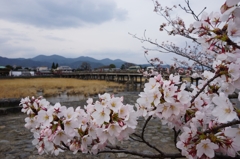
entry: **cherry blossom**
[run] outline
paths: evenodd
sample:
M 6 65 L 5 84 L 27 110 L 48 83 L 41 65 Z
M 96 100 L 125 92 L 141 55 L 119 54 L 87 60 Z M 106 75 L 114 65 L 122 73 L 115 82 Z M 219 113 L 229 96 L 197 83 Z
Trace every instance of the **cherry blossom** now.
M 108 108 L 103 107 L 102 105 L 98 104 L 99 105 L 95 105 L 95 107 L 96 111 L 92 113 L 92 117 L 94 118 L 96 123 L 99 125 L 101 125 L 105 122 L 109 122 L 110 118 L 109 116 L 110 112 L 110 109 Z
M 217 96 L 213 98 L 213 102 L 217 105 L 213 110 L 212 112 L 214 116 L 216 116 L 218 118 L 218 122 L 223 123 L 227 123 L 225 122 L 231 121 L 235 119 L 238 119 L 237 115 L 233 108 L 232 104 L 226 96 L 222 93 L 220 93 L 220 96 Z
M 217 145 L 213 143 L 208 139 L 203 139 L 205 140 L 201 140 L 201 141 L 198 145 L 197 143 L 196 149 L 197 147 L 197 155 L 198 157 L 202 157 L 203 154 L 210 158 L 213 158 L 214 156 L 214 150 L 219 148 L 218 145 Z
M 53 112 L 51 111 L 40 110 L 38 113 L 38 119 L 37 120 L 41 122 L 43 125 L 44 126 L 49 126 L 52 121 L 53 121 L 53 117 L 51 113 Z

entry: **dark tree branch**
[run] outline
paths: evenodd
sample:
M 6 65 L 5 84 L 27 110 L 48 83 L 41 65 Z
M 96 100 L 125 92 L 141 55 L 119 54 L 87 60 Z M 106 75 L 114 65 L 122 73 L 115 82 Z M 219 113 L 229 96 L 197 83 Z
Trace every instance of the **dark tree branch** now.
M 224 124 L 221 125 L 213 128 L 211 129 L 207 129 L 209 130 L 204 131 L 204 134 L 211 133 L 211 132 L 216 133 L 221 129 L 227 127 L 235 125 L 240 124 L 240 121 L 238 120 L 237 120 Z
M 187 9 L 186 7 L 182 7 L 179 3 L 179 7 L 187 13 L 192 15 L 195 20 L 198 21 L 199 21 L 199 17 L 201 14 L 206 8 L 206 7 L 203 8 L 201 12 L 197 15 L 195 13 L 192 9 L 190 5 L 190 4 L 189 0 L 185 0 L 186 5 L 187 3 Z
M 146 127 L 150 120 L 151 120 L 152 116 L 149 116 L 145 122 L 143 128 L 142 129 L 141 138 L 143 142 L 151 148 L 152 148 L 158 152 L 162 155 L 165 154 L 163 152 L 154 146 L 150 144 L 150 143 L 146 141 L 144 135 Z
M 145 140 L 144 135 L 145 130 L 147 125 L 150 120 L 151 120 L 152 116 L 149 116 L 145 122 L 143 127 L 142 130 L 141 137 L 144 141 Z
M 132 37 L 137 39 L 141 41 L 143 44 L 143 42 L 147 42 L 156 46 L 166 51 L 167 52 L 164 52 L 160 50 L 157 49 L 157 51 L 164 53 L 174 53 L 181 56 L 193 61 L 199 64 L 200 65 L 202 65 L 207 68 L 212 69 L 211 66 L 206 65 L 202 63 L 196 59 L 195 59 L 191 57 L 186 54 L 186 55 L 184 54 L 180 51 L 179 50 L 177 47 L 173 48 L 175 47 L 171 47 L 171 51 L 170 48 L 167 48 L 162 46 L 155 42 L 151 41 L 151 40 L 146 38 L 145 34 L 146 30 L 145 30 L 144 34 L 144 38 L 140 38 L 135 35 L 129 33 Z M 149 50 L 151 49 L 148 49 L 144 47 L 143 47 L 144 49 Z
M 208 82 L 204 84 L 204 85 L 192 99 L 190 102 L 191 103 L 193 103 L 196 98 L 201 94 L 199 93 L 202 93 L 207 86 L 215 79 L 221 76 L 221 74 L 216 74 L 214 77 L 207 81 Z
M 227 41 L 228 46 L 229 45 L 231 45 L 236 48 L 240 49 L 240 46 L 238 45 L 230 39 Z
M 174 143 L 176 147 L 177 142 L 177 138 L 181 131 L 181 130 L 176 131 L 175 127 L 174 129 L 173 127 L 174 135 Z M 181 150 L 179 149 L 178 149 L 179 151 Z
M 144 142 L 141 140 L 139 140 L 131 136 L 129 136 L 129 138 L 135 141 L 140 142 Z
M 116 147 L 107 146 L 107 148 L 111 149 L 109 150 L 105 150 L 98 152 L 101 153 L 122 153 L 129 154 L 142 157 L 145 158 L 143 157 L 152 158 L 161 158 L 159 159 L 163 158 L 161 159 L 168 158 L 179 158 L 183 157 L 180 153 L 166 154 L 168 153 L 160 154 L 147 154 L 135 151 L 127 150 L 124 149 L 118 146 Z

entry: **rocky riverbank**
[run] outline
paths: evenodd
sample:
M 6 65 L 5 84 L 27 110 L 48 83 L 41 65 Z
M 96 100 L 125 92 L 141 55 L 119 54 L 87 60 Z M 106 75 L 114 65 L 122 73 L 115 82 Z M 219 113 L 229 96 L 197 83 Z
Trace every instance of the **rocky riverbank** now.
M 49 154 L 39 155 L 36 148 L 32 144 L 33 134 L 29 130 L 24 127 L 25 122 L 24 120 L 26 116 L 25 114 L 18 112 L 20 113 L 11 113 L 7 115 L 0 115 L 0 158 L 3 159 L 65 159 L 75 159 L 79 158 L 98 159 L 108 159 L 119 158 L 124 159 L 135 158 L 139 158 L 141 157 L 126 154 L 118 153 L 117 154 L 105 153 L 94 156 L 93 155 L 81 154 L 73 155 L 72 152 L 66 152 L 62 153 L 58 156 L 53 156 Z M 158 119 L 152 119 L 148 125 L 145 135 L 146 140 L 157 147 L 165 152 L 172 153 L 177 151 L 173 144 L 173 134 L 166 126 L 162 126 Z M 120 144 L 121 147 L 132 150 L 148 154 L 156 153 L 155 151 L 144 144 L 135 141 L 129 140 L 130 141 L 125 141 Z M 124 96 L 124 103 L 134 104 L 138 97 L 138 93 L 134 92 L 130 92 L 126 93 L 120 93 L 115 96 Z M 62 105 L 71 106 L 75 107 L 80 105 L 83 106 L 86 102 L 86 100 L 81 100 L 81 101 L 61 102 Z M 140 134 L 140 129 L 143 125 L 145 120 L 143 119 L 139 119 L 139 124 L 136 132 Z

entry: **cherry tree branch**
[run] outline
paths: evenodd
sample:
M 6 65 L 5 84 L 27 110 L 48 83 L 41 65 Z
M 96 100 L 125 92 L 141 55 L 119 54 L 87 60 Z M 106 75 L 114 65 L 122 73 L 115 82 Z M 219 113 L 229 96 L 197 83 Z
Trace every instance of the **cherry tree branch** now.
M 152 116 L 149 116 L 145 122 L 143 127 L 142 130 L 141 137 L 143 140 L 144 141 L 145 140 L 144 135 L 145 130 L 147 125 L 150 120 L 151 120 Z
M 141 138 L 144 143 L 151 148 L 152 148 L 158 152 L 162 155 L 165 154 L 163 152 L 154 146 L 150 144 L 150 143 L 146 141 L 144 135 L 146 127 L 150 120 L 151 120 L 152 116 L 149 116 L 145 122 L 143 128 L 142 129 Z
M 184 53 L 179 50 L 179 47 L 174 46 L 176 47 L 171 46 L 170 48 L 170 45 L 167 49 L 167 47 L 164 47 L 156 42 L 154 42 L 151 40 L 146 38 L 145 34 L 146 30 L 144 32 L 144 38 L 140 38 L 135 35 L 134 35 L 130 33 L 129 33 L 132 37 L 137 39 L 141 41 L 143 44 L 143 42 L 147 42 L 156 46 L 159 48 L 164 50 L 164 51 L 157 49 L 154 50 L 161 52 L 162 53 L 174 53 L 181 56 L 193 61 L 200 65 L 202 65 L 207 68 L 212 69 L 212 67 L 204 64 L 200 61 L 197 59 L 193 58 L 187 55 L 189 54 L 185 53 Z M 148 49 L 144 47 L 143 48 L 147 50 L 151 50 L 152 49 Z
M 235 125 L 240 124 L 240 121 L 238 120 L 236 120 L 225 124 L 223 124 L 219 126 L 215 127 L 211 129 L 209 129 L 203 132 L 205 134 L 213 132 L 216 133 L 221 129 L 227 127 Z
M 178 27 L 179 25 L 173 22 L 175 21 L 168 15 L 166 15 L 163 13 L 162 12 L 163 9 L 159 8 L 159 6 L 154 3 L 154 0 L 152 0 L 155 7 L 155 12 L 159 15 L 163 17 L 168 23 L 170 25 L 175 29 L 179 31 L 180 32 L 176 34 L 192 40 L 197 43 L 199 44 L 201 43 L 197 42 L 197 39 L 189 35 L 189 32 L 185 27 L 184 25 L 184 31 L 180 30 L 179 29 Z M 164 27 L 160 28 L 164 30 L 170 35 L 172 35 L 171 32 L 173 32 L 168 30 Z M 190 6 L 189 4 L 189 8 L 191 9 Z M 169 10 L 173 10 L 171 9 L 169 8 Z M 182 9 L 184 10 L 183 7 Z M 193 13 L 195 14 L 194 11 Z M 157 2 L 156 0 L 155 2 Z
M 135 141 L 140 142 L 144 142 L 141 140 L 139 140 L 131 136 L 129 136 L 129 138 Z
M 176 131 L 175 127 L 174 129 L 173 127 L 174 135 L 174 143 L 176 147 L 177 142 L 177 138 L 181 131 L 181 130 Z M 179 149 L 178 149 L 179 151 L 181 150 Z
M 189 0 L 185 0 L 185 4 L 186 3 L 188 8 L 184 7 L 182 7 L 179 3 L 179 7 L 185 11 L 187 13 L 192 14 L 193 18 L 197 21 L 199 21 L 199 17 L 201 14 L 206 8 L 206 7 L 203 8 L 201 12 L 197 15 L 195 13 L 192 9 L 190 5 L 190 4 Z
M 166 154 L 168 153 L 158 154 L 147 154 L 135 151 L 127 150 L 122 148 L 118 146 L 112 147 L 113 146 L 108 146 L 106 147 L 110 149 L 108 150 L 104 150 L 99 152 L 99 154 L 102 153 L 122 153 L 129 154 L 142 157 L 155 158 L 161 158 L 159 159 L 163 158 L 161 159 L 166 158 L 179 158 L 183 157 L 180 153 Z
M 194 101 L 204 90 L 213 80 L 221 76 L 221 74 L 216 74 L 214 77 L 207 81 L 208 82 L 203 85 L 203 86 L 198 92 L 191 100 L 190 103 L 193 103 Z
M 240 46 L 238 45 L 230 39 L 228 39 L 227 44 L 230 45 L 231 45 L 236 48 L 240 49 Z

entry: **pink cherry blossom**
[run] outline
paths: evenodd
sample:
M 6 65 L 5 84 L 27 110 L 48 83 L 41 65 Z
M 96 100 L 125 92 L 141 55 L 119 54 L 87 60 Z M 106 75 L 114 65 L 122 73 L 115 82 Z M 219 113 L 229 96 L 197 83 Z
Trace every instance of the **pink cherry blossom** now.
M 114 98 L 111 98 L 108 103 L 108 107 L 114 111 L 114 112 L 118 112 L 119 109 L 122 105 L 122 99 L 118 97 Z
M 53 120 L 52 111 L 50 111 L 40 110 L 38 113 L 38 119 L 37 117 L 38 122 L 41 122 L 43 126 L 49 126 L 50 124 Z
M 214 150 L 219 148 L 219 146 L 218 145 L 213 143 L 208 139 L 203 139 L 205 140 L 201 140 L 201 141 L 199 144 L 198 143 L 196 147 L 197 151 L 197 155 L 199 158 L 202 157 L 203 154 L 210 158 L 213 158 L 215 153 L 214 154 Z
M 93 115 L 91 115 L 94 119 L 95 122 L 99 125 L 101 125 L 105 122 L 109 122 L 110 118 L 110 109 L 108 108 L 103 107 L 102 105 L 98 104 L 99 105 L 95 105 L 95 107 L 96 111 L 91 114 Z
M 115 136 L 115 137 L 119 136 L 119 135 L 121 131 L 121 127 L 116 123 L 112 123 L 114 124 L 109 124 L 108 129 L 107 130 L 110 136 Z
M 219 96 L 215 96 L 213 99 L 214 104 L 216 104 L 216 106 L 213 110 L 212 112 L 215 117 L 217 117 L 218 121 L 218 122 L 223 123 L 227 123 L 225 122 L 231 121 L 235 119 L 238 119 L 237 115 L 233 108 L 232 104 L 226 96 L 222 93 L 221 92 Z

